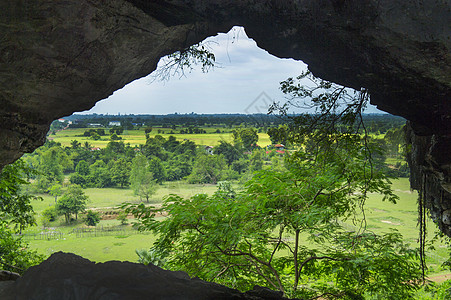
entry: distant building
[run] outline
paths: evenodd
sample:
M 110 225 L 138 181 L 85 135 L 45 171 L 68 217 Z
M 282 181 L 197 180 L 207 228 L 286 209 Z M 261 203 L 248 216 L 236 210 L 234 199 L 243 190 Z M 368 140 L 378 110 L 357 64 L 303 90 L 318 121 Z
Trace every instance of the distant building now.
M 110 121 L 109 124 L 109 126 L 121 126 L 121 122 L 119 121 Z
M 94 147 L 89 150 L 94 151 L 99 151 L 102 149 L 98 147 Z
M 58 119 L 58 121 L 62 123 L 66 121 L 67 120 L 60 118 L 62 119 Z
M 284 147 L 286 147 L 282 144 L 277 144 L 273 146 L 275 147 L 273 148 L 276 148 L 278 150 L 284 150 Z
M 99 123 L 88 123 L 88 126 L 93 127 L 103 127 L 103 125 Z

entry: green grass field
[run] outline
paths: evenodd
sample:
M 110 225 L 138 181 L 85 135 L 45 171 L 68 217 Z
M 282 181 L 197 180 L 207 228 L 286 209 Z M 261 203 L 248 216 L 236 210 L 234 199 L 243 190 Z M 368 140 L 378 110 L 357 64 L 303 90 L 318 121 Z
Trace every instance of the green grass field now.
M 170 134 L 171 129 L 167 128 L 162 128 L 163 132 L 160 135 L 167 138 L 171 135 L 175 136 L 177 140 L 182 141 L 186 139 L 194 142 L 198 145 L 208 145 L 213 146 L 218 145 L 221 140 L 231 142 L 233 139 L 231 132 L 215 133 L 216 128 L 204 128 L 208 132 L 204 134 L 180 134 L 178 133 Z M 89 128 L 79 128 L 69 129 L 71 128 L 57 132 L 55 135 L 51 135 L 47 138 L 60 143 L 64 146 L 70 146 L 72 140 L 76 140 L 83 144 L 86 142 L 90 143 L 94 147 L 104 148 L 110 141 L 109 136 L 104 136 L 99 140 L 94 140 L 91 138 L 83 136 L 84 131 Z M 139 130 L 127 130 L 121 135 L 123 143 L 130 143 L 132 146 L 141 144 L 145 144 L 146 140 L 144 129 Z M 269 137 L 266 133 L 258 133 L 259 138 L 258 145 L 263 147 L 271 144 Z M 156 128 L 150 134 L 151 137 L 159 134 Z M 225 129 L 221 128 L 221 132 Z
M 150 248 L 155 238 L 152 234 L 140 234 L 128 228 L 126 235 L 115 235 L 95 237 L 85 237 L 81 238 L 77 237 L 73 231 L 78 228 L 84 227 L 83 222 L 77 222 L 70 225 L 65 224 L 63 218 L 51 223 L 51 229 L 44 230 L 40 219 L 42 211 L 54 204 L 54 197 L 45 194 L 39 196 L 43 197 L 43 201 L 34 201 L 33 206 L 37 215 L 38 226 L 33 227 L 25 231 L 25 238 L 29 243 L 30 247 L 47 256 L 58 251 L 62 251 L 71 252 L 97 262 L 102 262 L 110 260 L 132 261 L 136 262 L 138 257 L 135 253 L 135 249 L 146 249 Z M 87 188 L 84 193 L 89 196 L 88 209 L 99 209 L 103 211 L 111 211 L 120 204 L 124 202 L 140 202 L 139 198 L 133 195 L 133 191 L 129 189 L 111 188 L 100 189 L 92 188 Z M 212 194 L 217 189 L 216 186 L 209 184 L 204 185 L 200 184 L 189 184 L 182 182 L 167 182 L 159 186 L 156 194 L 152 196 L 149 202 L 153 204 L 162 202 L 164 196 L 171 194 L 176 194 L 185 197 L 190 197 L 195 194 L 202 193 Z M 48 240 L 42 239 L 35 239 L 34 235 L 38 235 L 43 232 L 45 233 L 52 230 L 61 232 L 65 238 Z M 110 220 L 102 220 L 96 227 L 109 226 L 120 226 L 119 221 L 114 219 Z
M 64 239 L 52 240 L 35 240 L 30 235 L 26 238 L 32 248 L 36 249 L 41 253 L 47 255 L 57 251 L 67 251 L 75 253 L 94 261 L 101 262 L 111 260 L 137 261 L 136 249 L 148 249 L 156 238 L 150 234 L 140 234 L 136 232 L 131 232 L 124 235 L 113 235 L 109 236 L 77 238 L 73 232 L 74 229 L 84 226 L 82 222 L 66 226 L 61 218 L 52 224 L 55 230 L 64 232 Z M 371 194 L 367 201 L 365 210 L 367 222 L 367 229 L 378 233 L 389 232 L 393 227 L 403 234 L 405 241 L 410 243 L 411 247 L 417 247 L 418 230 L 416 226 L 417 222 L 417 193 L 410 191 L 409 183 L 407 178 L 402 178 L 393 181 L 393 188 L 400 198 L 397 204 L 381 201 L 382 195 Z M 130 189 L 109 188 L 107 189 L 86 189 L 85 193 L 89 196 L 90 200 L 87 207 L 103 210 L 110 210 L 125 201 L 136 202 L 140 200 L 133 195 Z M 182 182 L 168 182 L 160 186 L 157 194 L 152 197 L 150 202 L 154 204 L 161 202 L 164 196 L 173 193 L 186 197 L 199 193 L 213 194 L 217 187 L 213 185 L 193 185 Z M 427 260 L 430 270 L 430 274 L 437 274 L 450 273 L 440 269 L 440 264 L 445 261 L 449 254 L 444 244 L 436 244 L 436 250 L 426 252 L 429 256 Z M 54 203 L 54 198 L 44 194 L 43 201 L 34 202 L 34 206 L 39 220 L 41 211 Z M 118 226 L 120 221 L 113 220 L 103 220 L 98 226 Z M 41 225 L 27 230 L 26 234 L 37 234 L 43 231 Z M 429 238 L 434 234 L 435 225 L 429 220 Z

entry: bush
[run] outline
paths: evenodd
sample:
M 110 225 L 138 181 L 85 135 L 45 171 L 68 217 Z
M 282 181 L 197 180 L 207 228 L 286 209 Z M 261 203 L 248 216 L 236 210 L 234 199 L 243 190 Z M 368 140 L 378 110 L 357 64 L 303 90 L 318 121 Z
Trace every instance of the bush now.
M 84 188 L 86 185 L 86 180 L 85 176 L 83 176 L 78 173 L 73 173 L 70 177 L 70 181 L 72 184 L 76 184 L 82 186 Z
M 0 221 L 0 269 L 6 270 L 19 273 L 23 273 L 26 269 L 43 261 L 44 257 L 43 255 L 40 255 L 35 251 L 28 250 L 28 245 L 23 241 L 21 237 L 17 238 L 15 237 L 6 224 Z
M 110 138 L 112 140 L 119 140 L 123 138 L 119 137 L 116 133 L 113 133 Z
M 85 224 L 89 226 L 96 226 L 100 221 L 100 216 L 98 212 L 94 212 L 90 210 L 86 212 L 88 213 L 87 214 L 85 218 Z
M 128 223 L 128 219 L 127 218 L 128 214 L 124 211 L 123 211 L 119 212 L 119 213 L 117 217 L 117 220 L 121 222 L 121 225 L 126 225 Z
M 50 222 L 51 222 L 55 221 L 58 215 L 56 208 L 53 206 L 47 208 L 42 212 L 42 216 L 41 219 L 44 226 L 48 226 Z

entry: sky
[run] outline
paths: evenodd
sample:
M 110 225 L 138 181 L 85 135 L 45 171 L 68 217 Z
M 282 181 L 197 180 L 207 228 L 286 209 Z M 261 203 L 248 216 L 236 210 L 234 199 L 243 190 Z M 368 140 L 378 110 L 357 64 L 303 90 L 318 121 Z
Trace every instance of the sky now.
M 203 42 L 215 55 L 217 66 L 213 69 L 204 74 L 199 66 L 182 76 L 176 75 L 165 81 L 155 80 L 155 72 L 146 77 L 133 81 L 106 99 L 98 102 L 91 110 L 83 112 L 81 114 L 149 114 L 196 113 L 200 114 L 219 113 L 266 113 L 270 104 L 275 101 L 282 103 L 286 101 L 285 95 L 279 90 L 279 83 L 287 78 L 296 76 L 308 68 L 303 62 L 290 59 L 280 59 L 257 47 L 255 41 L 249 39 L 242 27 L 235 27 L 226 34 L 221 34 L 207 39 Z M 370 107 L 366 112 L 371 113 L 381 113 L 374 107 Z M 163 58 L 158 65 L 161 66 Z

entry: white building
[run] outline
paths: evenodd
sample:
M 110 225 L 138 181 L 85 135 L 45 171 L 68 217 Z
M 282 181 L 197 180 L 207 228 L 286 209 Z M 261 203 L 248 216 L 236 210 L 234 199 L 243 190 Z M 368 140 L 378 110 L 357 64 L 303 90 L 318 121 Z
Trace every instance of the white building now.
M 111 121 L 109 122 L 109 126 L 112 126 L 110 127 L 115 126 L 121 126 L 121 122 L 119 121 Z

